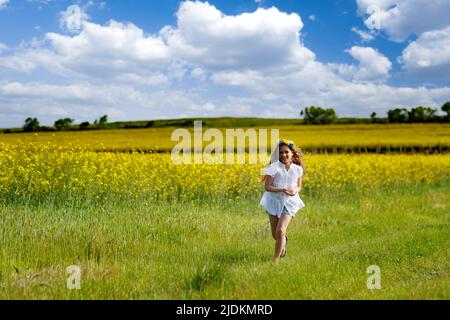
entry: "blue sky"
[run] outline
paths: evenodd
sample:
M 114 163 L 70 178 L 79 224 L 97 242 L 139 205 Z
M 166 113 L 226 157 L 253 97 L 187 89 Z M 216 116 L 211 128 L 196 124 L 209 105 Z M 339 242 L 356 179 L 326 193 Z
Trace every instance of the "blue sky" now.
M 437 108 L 450 98 L 450 23 L 446 17 L 450 4 L 437 0 L 381 0 L 217 1 L 132 1 L 0 0 L 0 127 L 20 126 L 28 115 L 37 117 L 47 125 L 62 117 L 73 117 L 77 122 L 92 121 L 101 114 L 109 114 L 111 120 L 132 120 L 206 116 L 225 116 L 296 117 L 303 106 L 316 105 L 335 108 L 338 115 L 367 117 L 374 111 L 382 115 L 391 107 L 402 106 L 429 105 Z M 380 22 L 375 30 L 369 23 Z

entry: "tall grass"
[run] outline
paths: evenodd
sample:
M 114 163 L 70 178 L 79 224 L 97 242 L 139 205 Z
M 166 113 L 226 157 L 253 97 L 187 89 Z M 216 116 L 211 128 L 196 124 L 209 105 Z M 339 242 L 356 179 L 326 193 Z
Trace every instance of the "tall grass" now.
M 237 201 L 191 203 L 171 202 L 147 204 L 138 199 L 119 200 L 99 205 L 56 207 L 46 204 L 23 205 L 10 203 L 0 206 L 0 298 L 5 299 L 279 299 L 427 299 L 450 298 L 448 289 L 450 283 L 449 224 L 450 182 L 419 186 L 406 185 L 388 188 L 379 187 L 346 192 L 326 192 L 301 195 L 307 207 L 299 212 L 288 229 L 289 241 L 288 256 L 277 266 L 272 261 L 274 242 L 271 238 L 268 219 L 263 209 L 258 206 L 259 195 Z M 69 290 L 66 286 L 68 275 L 65 268 L 71 265 L 79 265 L 82 271 L 81 290 Z M 382 290 L 369 290 L 366 286 L 368 275 L 365 270 L 371 265 L 378 265 L 381 269 Z

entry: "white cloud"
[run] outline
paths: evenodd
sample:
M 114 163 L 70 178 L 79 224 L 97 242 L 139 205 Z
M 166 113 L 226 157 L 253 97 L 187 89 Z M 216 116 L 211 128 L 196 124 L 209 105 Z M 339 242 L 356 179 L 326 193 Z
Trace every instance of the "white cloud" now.
M 178 21 L 177 28 L 168 26 L 161 31 L 162 37 L 167 41 L 172 53 L 180 58 L 195 64 L 201 64 L 209 67 L 221 69 L 228 68 L 264 68 L 269 66 L 289 63 L 302 64 L 314 58 L 314 54 L 302 45 L 299 37 L 303 24 L 300 16 L 294 13 L 290 14 L 283 13 L 274 7 L 268 9 L 260 8 L 253 12 L 232 16 L 225 15 L 215 7 L 207 3 L 186 1 L 181 4 L 177 14 Z
M 199 67 L 195 68 L 191 71 L 191 76 L 194 78 L 202 81 L 206 79 L 207 76 L 205 72 L 202 68 L 197 68 Z
M 33 46 L 27 46 L 22 50 L 11 56 L 0 57 L 0 66 L 28 73 L 34 71 L 39 67 L 43 68 L 52 73 L 67 77 L 81 76 L 89 80 L 93 79 L 140 78 L 154 78 L 160 76 L 160 71 L 170 63 L 169 49 L 159 37 L 146 36 L 141 29 L 132 24 L 124 24 L 112 20 L 105 26 L 84 21 L 82 30 L 78 35 L 68 36 L 55 33 L 46 33 L 46 40 Z M 49 49 L 44 45 L 49 43 Z
M 416 77 L 448 79 L 448 74 L 450 70 L 450 20 L 447 15 L 450 11 L 450 1 L 435 0 L 357 0 L 359 14 L 364 14 L 368 11 L 372 12 L 365 21 L 366 25 L 370 28 L 372 22 L 377 19 L 381 29 L 386 32 L 391 40 L 400 42 L 405 40 L 412 35 L 417 35 L 417 39 L 409 43 L 403 51 L 402 56 L 397 59 L 407 73 Z
M 370 47 L 365 47 L 355 46 L 345 51 L 348 53 L 356 60 L 358 61 L 358 65 L 340 64 L 331 63 L 327 65 L 329 69 L 337 74 L 344 79 L 356 82 L 369 82 L 382 83 L 388 79 L 390 75 L 389 73 L 391 69 L 392 65 L 388 58 L 383 55 L 376 50 Z
M 60 18 L 60 26 L 62 29 L 66 29 L 70 32 L 78 32 L 82 29 L 83 23 L 89 19 L 89 17 L 80 6 L 76 5 L 71 5 L 65 11 L 60 13 L 61 17 Z
M 210 112 L 215 110 L 216 108 L 215 104 L 211 102 L 208 102 L 200 106 L 195 106 L 190 110 L 194 110 L 204 112 Z
M 8 82 L 0 86 L 0 91 L 4 97 L 5 96 L 19 98 L 32 98 L 32 99 L 44 97 L 51 98 L 52 101 L 57 103 L 64 102 L 68 102 L 76 104 L 95 103 L 101 103 L 110 104 L 114 102 L 112 94 L 107 94 L 107 89 L 100 87 L 96 87 L 89 85 L 78 84 L 68 85 L 54 85 L 38 83 L 30 83 Z
M 341 106 L 338 110 L 340 116 L 350 116 L 354 114 L 354 110 L 358 110 L 358 113 L 366 117 L 373 111 L 381 113 L 396 106 L 401 106 L 410 107 L 418 105 L 424 105 L 434 107 L 440 107 L 444 101 L 448 100 L 450 93 L 450 87 L 431 89 L 423 87 L 414 88 L 402 87 L 394 87 L 370 83 L 364 83 L 356 84 L 345 83 L 332 89 L 327 98 L 329 105 L 337 105 Z
M 275 104 L 270 108 L 268 108 L 262 112 L 262 117 L 269 118 L 283 118 L 287 117 L 291 118 L 294 115 L 298 115 L 300 111 L 298 107 L 295 107 L 287 103 L 285 103 L 279 105 Z
M 262 104 L 253 103 L 258 109 L 260 114 L 275 114 L 279 109 L 281 116 L 294 117 L 298 114 L 299 108 L 312 105 L 316 105 L 332 107 L 336 110 L 339 116 L 361 116 L 368 117 L 373 110 L 380 114 L 395 106 L 404 106 L 425 105 L 437 107 L 447 100 L 450 95 L 450 87 L 430 89 L 423 87 L 414 88 L 402 87 L 392 87 L 384 84 L 371 82 L 356 82 L 348 81 L 336 73 L 328 66 L 318 62 L 312 62 L 300 70 L 286 68 L 282 68 L 277 72 L 261 71 L 256 73 L 246 72 L 227 74 L 228 77 L 220 77 L 221 84 L 226 84 L 239 87 L 243 84 L 251 97 L 258 97 Z M 273 97 L 281 99 L 282 103 L 278 100 L 273 101 L 261 99 L 268 93 Z M 288 105 L 293 106 L 296 112 L 289 113 Z M 358 69 L 355 65 L 352 72 Z M 283 104 L 284 108 L 276 109 Z
M 448 75 L 450 72 L 450 27 L 447 28 L 423 33 L 419 36 L 417 40 L 412 42 L 405 48 L 399 61 L 404 65 L 404 68 L 411 72 L 429 76 L 446 76 L 448 79 Z
M 8 49 L 8 47 L 4 44 L 0 42 L 0 53 L 1 55 L 2 51 L 4 51 Z
M 355 27 L 354 26 L 351 30 L 359 35 L 362 41 L 365 42 L 369 42 L 376 38 L 374 36 L 370 33 L 359 29 Z
M 245 87 L 250 88 L 254 88 L 256 85 L 258 83 L 264 79 L 263 75 L 259 72 L 254 70 L 246 70 L 244 71 L 224 71 L 213 74 L 212 79 L 215 83 L 233 86 L 237 86 L 245 88 Z
M 120 70 L 121 69 L 129 70 L 130 67 L 142 67 L 142 64 L 150 65 L 155 64 L 159 65 L 168 61 L 168 49 L 159 37 L 145 36 L 143 30 L 130 23 L 126 25 L 115 21 L 111 21 L 105 26 L 101 26 L 93 23 L 85 22 L 84 27 L 81 33 L 73 37 L 65 36 L 54 33 L 49 33 L 45 36 L 51 41 L 52 46 L 56 49 L 58 56 L 64 59 L 64 64 L 68 66 L 79 67 L 92 67 L 107 64 L 112 69 Z
M 363 15 L 368 14 L 368 8 L 371 13 L 365 21 L 366 25 L 371 29 L 374 23 L 379 25 L 387 34 L 392 41 L 403 41 L 413 34 L 419 35 L 423 32 L 439 29 L 450 26 L 450 20 L 447 15 L 450 11 L 450 1 L 444 0 L 356 0 L 358 7 L 358 12 Z
M 0 114 L 5 114 L 5 117 L 0 117 L 0 127 L 11 127 L 10 117 L 21 120 L 14 125 L 20 125 L 25 118 L 31 115 L 37 116 L 42 123 L 52 124 L 55 120 L 61 117 L 73 117 L 77 122 L 86 121 L 91 121 L 100 114 L 108 114 L 111 121 L 126 120 L 136 120 L 160 118 L 174 118 L 179 117 L 181 112 L 188 116 L 213 113 L 216 107 L 215 103 L 206 99 L 193 90 L 162 89 L 153 92 L 140 90 L 126 85 L 112 84 L 98 85 L 83 83 L 64 85 L 57 85 L 38 82 L 0 82 Z
M 448 19 L 448 12 L 450 12 L 450 1 L 436 0 L 357 0 L 359 14 L 363 14 L 367 13 L 368 8 L 377 8 L 365 21 L 366 25 L 370 26 L 372 21 L 378 20 L 381 28 L 388 35 L 391 40 L 400 42 L 405 40 L 412 35 L 416 35 L 417 39 L 409 43 L 401 55 L 397 60 L 409 74 L 420 78 L 443 79 L 448 76 L 450 69 L 450 19 Z
M 9 0 L 0 0 L 0 10 L 4 8 L 6 8 L 7 4 L 8 4 Z
M 373 110 L 380 114 L 395 106 L 406 106 L 425 105 L 438 107 L 450 96 L 450 87 L 430 89 L 423 87 L 414 88 L 400 87 L 393 87 L 383 84 L 368 82 L 355 82 L 347 81 L 333 72 L 329 67 L 315 61 L 299 71 L 284 69 L 277 72 L 257 72 L 257 74 L 247 72 L 228 74 L 215 80 L 220 80 L 222 85 L 226 85 L 241 87 L 244 83 L 250 97 L 258 97 L 259 103 L 253 102 L 249 103 L 258 108 L 253 110 L 269 116 L 274 115 L 279 112 L 280 116 L 295 117 L 302 107 L 313 105 L 332 107 L 336 110 L 339 116 L 363 116 L 368 117 Z M 269 92 L 271 96 L 280 98 L 283 102 L 260 99 Z M 293 106 L 292 111 L 288 106 Z
M 374 49 L 369 47 L 363 47 L 355 46 L 350 49 L 346 51 L 355 59 L 359 61 L 359 65 L 353 78 L 357 81 L 370 81 L 381 82 L 385 80 L 389 76 L 389 72 L 391 68 L 392 64 L 389 59 Z
M 42 83 L 30 83 L 6 82 L 0 84 L 0 104 L 4 107 L 0 108 L 0 113 L 9 115 L 0 119 L 0 126 L 7 127 L 11 127 L 10 118 L 18 119 L 15 125 L 20 126 L 26 117 L 31 116 L 38 117 L 42 124 L 52 124 L 57 119 L 63 117 L 70 117 L 82 121 L 86 120 L 90 121 L 101 113 L 106 112 L 114 118 L 120 118 L 125 116 L 124 110 L 120 110 L 117 106 L 119 102 L 120 94 L 131 94 L 120 88 L 97 87 L 87 84 L 53 85 Z
M 45 5 L 50 3 L 54 1 L 55 0 L 25 0 L 30 3 L 34 3 L 45 4 Z

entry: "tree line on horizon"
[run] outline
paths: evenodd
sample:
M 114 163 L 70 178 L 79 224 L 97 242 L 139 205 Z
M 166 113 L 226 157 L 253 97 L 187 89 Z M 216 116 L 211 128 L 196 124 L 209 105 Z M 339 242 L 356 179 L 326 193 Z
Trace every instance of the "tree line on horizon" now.
M 45 131 L 60 131 L 67 130 L 73 127 L 74 119 L 68 118 L 59 119 L 54 122 L 54 127 L 41 127 L 39 122 L 37 118 L 30 117 L 26 119 L 24 124 L 22 128 L 24 132 Z M 96 119 L 92 125 L 88 122 L 83 122 L 77 126 L 79 130 L 85 130 L 89 128 L 94 129 L 99 129 L 104 128 L 108 121 L 108 115 L 104 115 L 97 119 Z
M 373 112 L 370 117 L 370 123 L 416 123 L 439 122 L 450 122 L 450 101 L 443 104 L 441 109 L 446 115 L 441 116 L 437 115 L 437 109 L 428 107 L 420 106 L 415 107 L 410 110 L 403 108 L 395 108 L 387 111 L 387 118 L 378 118 L 376 112 Z M 88 130 L 103 129 L 107 127 L 108 121 L 108 115 L 103 115 L 92 123 L 87 122 L 83 122 L 78 125 L 74 125 L 74 119 L 66 118 L 56 120 L 53 127 L 40 126 L 38 118 L 27 117 L 21 131 L 25 132 L 48 131 L 81 130 Z M 303 124 L 331 124 L 336 123 L 340 119 L 333 108 L 324 108 L 316 106 L 312 106 L 300 111 L 300 117 L 303 117 Z M 135 126 L 131 125 L 125 125 L 125 128 L 144 127 L 153 127 L 156 122 L 152 120 L 144 123 L 144 125 Z M 351 123 L 358 123 L 358 121 L 352 121 L 353 118 L 341 118 L 340 124 Z M 193 121 L 185 121 L 181 124 L 193 124 Z M 9 133 L 14 132 L 7 128 L 3 133 Z
M 437 115 L 437 109 L 428 107 L 420 106 L 415 107 L 410 110 L 403 108 L 395 108 L 387 111 L 387 118 L 377 118 L 377 113 L 373 112 L 370 117 L 372 123 L 415 123 L 438 122 L 450 122 L 450 101 L 442 105 L 441 110 L 447 114 L 442 116 Z M 300 115 L 303 119 L 305 124 L 330 124 L 335 123 L 338 118 L 334 109 L 332 108 L 324 108 L 313 106 L 301 110 Z

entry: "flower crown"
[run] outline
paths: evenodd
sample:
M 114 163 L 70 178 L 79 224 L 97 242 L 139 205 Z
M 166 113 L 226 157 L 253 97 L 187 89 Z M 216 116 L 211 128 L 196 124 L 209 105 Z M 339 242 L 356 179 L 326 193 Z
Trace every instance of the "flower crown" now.
M 295 143 L 293 141 L 285 139 L 280 139 L 279 141 L 279 145 L 284 144 L 288 145 L 291 149 L 294 149 L 295 147 Z

